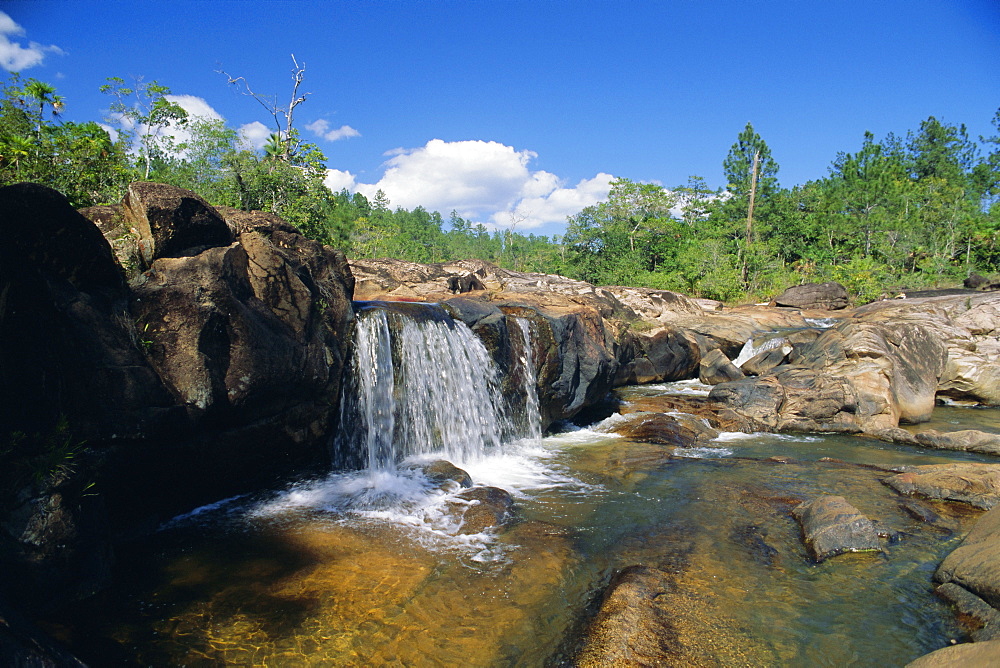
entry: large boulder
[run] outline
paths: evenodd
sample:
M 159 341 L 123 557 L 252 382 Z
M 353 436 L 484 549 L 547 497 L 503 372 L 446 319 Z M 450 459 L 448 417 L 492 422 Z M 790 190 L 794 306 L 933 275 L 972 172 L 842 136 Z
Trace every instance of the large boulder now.
M 776 306 L 792 307 L 804 309 L 841 310 L 850 306 L 849 296 L 843 285 L 835 282 L 827 282 L 822 284 L 810 283 L 791 287 L 773 299 Z
M 139 236 L 139 246 L 144 266 L 148 267 L 157 258 L 192 256 L 207 248 L 229 245 L 233 240 L 232 233 L 222 217 L 204 200 L 193 192 L 163 184 L 148 182 L 135 182 L 130 185 L 123 203 L 123 213 L 126 227 L 136 229 Z
M 971 643 L 963 643 L 952 646 L 945 647 L 918 658 L 907 664 L 905 668 L 970 668 L 979 667 L 986 668 L 993 666 L 1000 665 L 1000 640 Z
M 717 385 L 710 396 L 773 430 L 861 432 L 876 433 L 897 427 L 900 421 L 915 422 L 928 420 L 933 408 L 936 389 L 947 360 L 947 349 L 930 331 L 912 323 L 875 324 L 847 321 L 826 331 L 811 344 L 796 352 L 792 364 L 778 366 L 766 375 Z
M 935 338 L 946 346 L 948 355 L 946 367 L 940 378 L 938 390 L 942 394 L 966 400 L 971 399 L 987 405 L 1000 405 L 1000 293 L 966 293 L 880 301 L 860 307 L 853 314 L 855 319 L 867 322 L 915 325 L 931 332 Z
M 967 590 L 995 608 L 1000 608 L 1000 509 L 994 509 L 982 515 L 962 543 L 945 558 L 935 573 L 935 579 L 941 583 L 953 583 Z
M 744 377 L 743 372 L 731 362 L 722 351 L 715 349 L 710 351 L 701 358 L 699 366 L 699 378 L 701 382 L 710 385 L 736 380 Z
M 673 381 L 691 378 L 696 375 L 701 357 L 700 347 L 695 337 L 674 327 L 666 326 L 650 332 L 639 332 L 627 331 L 618 349 L 618 369 L 614 381 L 615 385 L 623 385 Z

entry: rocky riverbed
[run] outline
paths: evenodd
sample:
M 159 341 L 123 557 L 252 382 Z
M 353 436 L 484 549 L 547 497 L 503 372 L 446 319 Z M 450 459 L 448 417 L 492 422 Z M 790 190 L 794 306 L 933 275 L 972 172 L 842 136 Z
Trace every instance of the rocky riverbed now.
M 4 465 L 0 473 L 1 657 L 30 657 L 59 666 L 65 651 L 32 624 L 108 595 L 130 571 L 121 556 L 141 554 L 162 522 L 199 505 L 261 490 L 328 467 L 340 420 L 341 389 L 355 324 L 354 300 L 431 301 L 478 335 L 493 361 L 509 402 L 526 406 L 524 358 L 531 357 L 540 424 L 548 429 L 570 420 L 591 423 L 615 410 L 630 414 L 617 427 L 623 441 L 597 448 L 576 474 L 661 481 L 650 498 L 668 498 L 677 456 L 715 442 L 720 433 L 846 434 L 876 455 L 880 448 L 933 453 L 934 461 L 880 462 L 877 456 L 802 465 L 799 450 L 698 465 L 750 471 L 750 478 L 801 467 L 832 482 L 809 489 L 758 489 L 705 476 L 692 483 L 707 509 L 752 514 L 738 526 L 716 519 L 730 542 L 759 560 L 834 571 L 844 563 L 880 564 L 920 524 L 921 550 L 908 559 L 937 572 L 940 593 L 974 623 L 963 639 L 990 640 L 997 599 L 991 516 L 1000 491 L 996 432 L 988 426 L 920 428 L 943 400 L 990 407 L 1000 403 L 1000 293 L 971 292 L 884 301 L 849 310 L 834 285 L 789 292 L 769 306 L 729 307 L 665 291 L 596 286 L 560 277 L 506 271 L 479 261 L 420 266 L 391 260 L 355 260 L 309 240 L 273 215 L 212 208 L 194 194 L 158 184 L 136 183 L 121 205 L 76 212 L 56 192 L 26 183 L 0 189 L 0 221 L 7 241 L 0 248 L 0 382 Z M 718 540 L 681 522 L 629 556 L 607 545 L 603 566 L 576 585 L 576 613 L 552 626 L 536 655 L 499 632 L 485 665 L 523 662 L 538 665 L 558 656 L 587 666 L 661 661 L 724 666 L 790 660 L 801 650 L 761 645 L 752 624 L 727 617 L 727 602 L 753 574 L 727 575 L 725 597 L 711 592 L 708 578 L 735 567 L 736 553 L 696 547 Z M 547 615 L 567 572 L 601 551 L 580 552 L 573 532 L 541 511 L 525 522 L 516 504 L 487 480 L 449 502 L 454 509 L 477 508 L 477 529 L 491 527 L 526 551 L 513 572 L 552 559 L 540 572 L 512 578 L 530 582 L 522 607 Z M 333 579 L 348 578 L 336 554 L 362 560 L 385 536 L 351 529 L 344 547 L 281 529 L 278 543 Z M 707 397 L 636 396 L 624 406 L 608 399 L 615 386 L 696 379 L 712 384 Z M 309 619 L 310 584 L 302 592 L 276 626 Z M 365 598 L 356 592 L 355 606 L 322 614 L 350 620 L 364 618 Z M 765 534 L 780 524 L 798 548 L 776 549 Z M 78 633 L 50 622 L 47 629 L 71 645 L 86 645 Z M 367 585 L 404 598 L 407 587 L 391 578 Z M 419 615 L 395 628 L 403 639 L 433 618 Z M 110 641 L 100 652 L 127 657 L 131 641 Z M 491 614 L 499 627 L 535 628 L 530 622 Z M 410 587 L 427 588 L 423 563 L 412 567 Z M 898 652 L 909 657 L 936 648 L 918 640 Z M 843 493 L 859 475 L 873 495 Z M 939 535 L 964 537 L 953 559 Z M 258 592 L 266 600 L 289 597 L 269 584 Z M 410 569 L 387 552 L 387 573 Z M 530 350 L 524 349 L 522 322 L 532 332 Z M 929 582 L 919 595 L 934 597 Z

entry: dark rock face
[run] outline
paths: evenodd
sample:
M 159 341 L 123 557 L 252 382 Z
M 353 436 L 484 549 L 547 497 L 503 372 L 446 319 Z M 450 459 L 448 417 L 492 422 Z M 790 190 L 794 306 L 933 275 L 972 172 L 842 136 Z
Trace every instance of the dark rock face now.
M 964 287 L 970 289 L 982 289 L 989 284 L 990 280 L 976 272 L 972 272 L 963 282 Z
M 710 351 L 701 359 L 699 367 L 699 378 L 702 383 L 713 385 L 739 379 L 744 377 L 743 372 L 738 368 L 720 350 L 716 349 Z
M 326 446 L 335 412 L 350 319 L 353 281 L 343 255 L 302 237 L 291 226 L 263 215 L 236 215 L 238 242 L 218 213 L 185 191 L 143 183 L 132 189 L 128 207 L 146 217 L 155 254 L 152 270 L 129 286 L 100 230 L 56 192 L 29 183 L 0 188 L 0 222 L 6 238 L 0 256 L 0 436 L 14 445 L 0 456 L 0 579 L 17 604 L 56 605 L 99 589 L 111 566 L 110 538 L 141 533 L 173 514 L 327 460 Z M 117 228 L 116 211 L 99 210 L 90 215 Z
M 881 547 L 874 523 L 863 515 L 841 496 L 823 496 L 803 503 L 793 509 L 793 515 L 801 526 L 805 543 L 813 559 L 818 562 L 846 552 L 871 551 L 880 551 Z
M 123 203 L 126 225 L 137 230 L 140 238 L 139 245 L 144 263 L 148 267 L 156 258 L 192 256 L 207 248 L 228 245 L 233 241 L 232 235 L 224 220 L 211 206 L 195 193 L 167 185 L 148 182 L 137 182 L 130 185 Z
M 780 306 L 807 309 L 838 310 L 846 308 L 850 305 L 849 295 L 843 285 L 835 282 L 829 282 L 820 284 L 810 283 L 789 288 L 773 299 L 776 306 Z
M 15 668 L 86 668 L 85 664 L 58 646 L 53 640 L 11 608 L 0 601 L 0 665 Z
M 615 385 L 637 384 L 655 382 L 666 382 L 690 378 L 696 373 L 701 357 L 700 349 L 694 337 L 673 327 L 665 327 L 649 334 L 628 332 L 619 349 L 618 357 L 619 365 L 614 381 Z

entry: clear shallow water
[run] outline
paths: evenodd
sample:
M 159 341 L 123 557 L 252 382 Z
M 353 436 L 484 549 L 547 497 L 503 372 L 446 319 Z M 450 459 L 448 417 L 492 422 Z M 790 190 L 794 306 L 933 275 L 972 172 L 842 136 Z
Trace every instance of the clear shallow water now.
M 507 488 L 517 501 L 523 522 L 500 534 L 457 535 L 447 510 L 452 491 L 436 489 L 414 471 L 335 474 L 260 496 L 228 499 L 165 526 L 152 541 L 120 555 L 125 574 L 114 590 L 51 629 L 76 647 L 92 665 L 340 665 L 541 666 L 566 664 L 606 582 L 618 569 L 637 563 L 678 573 L 674 629 L 687 654 L 708 665 L 901 665 L 960 636 L 949 610 L 933 596 L 931 578 L 936 565 L 957 543 L 979 513 L 943 503 L 933 507 L 955 519 L 962 529 L 952 535 L 919 524 L 899 509 L 899 498 L 881 483 L 879 470 L 818 460 L 823 457 L 883 467 L 978 458 L 962 453 L 934 452 L 843 436 L 725 435 L 705 453 L 680 458 L 661 446 L 630 442 L 595 427 L 505 446 L 499 453 L 463 465 L 477 483 Z M 799 501 L 823 493 L 839 494 L 901 536 L 880 555 L 844 555 L 815 566 L 809 561 L 789 511 Z M 947 408 L 934 417 L 956 429 L 995 422 L 996 411 Z M 637 395 L 673 391 L 672 385 L 632 389 Z M 766 461 L 774 455 L 791 462 Z

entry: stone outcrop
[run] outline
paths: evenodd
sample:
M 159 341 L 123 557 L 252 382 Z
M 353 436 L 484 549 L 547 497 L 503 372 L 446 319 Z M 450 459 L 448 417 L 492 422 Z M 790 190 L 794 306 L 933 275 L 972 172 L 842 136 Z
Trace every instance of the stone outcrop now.
M 935 430 L 920 431 L 914 437 L 917 443 L 923 446 L 938 449 L 971 452 L 994 455 L 1000 455 L 1000 434 L 989 433 L 976 430 L 962 430 L 951 432 L 942 432 Z
M 193 256 L 208 248 L 229 245 L 233 240 L 231 232 L 222 217 L 200 197 L 193 192 L 162 184 L 147 182 L 137 182 L 130 185 L 123 203 L 123 213 L 126 227 L 137 230 L 139 237 L 138 245 L 145 268 L 151 265 L 154 260 L 159 258 Z
M 874 433 L 895 427 L 901 422 L 918 422 L 928 419 L 933 408 L 935 392 L 947 361 L 947 351 L 931 332 L 915 324 L 892 323 L 888 324 L 847 322 L 825 331 L 812 344 L 793 352 L 790 364 L 780 366 L 763 376 L 719 384 L 713 390 L 711 396 L 771 430 L 861 432 Z
M 880 551 L 881 547 L 874 523 L 863 515 L 843 497 L 839 496 L 826 495 L 804 502 L 793 509 L 792 514 L 801 526 L 804 541 L 813 559 L 817 562 L 821 562 L 830 557 L 849 552 L 872 551 Z
M 781 307 L 792 307 L 804 309 L 843 310 L 850 305 L 849 295 L 843 285 L 835 282 L 827 282 L 822 284 L 810 283 L 791 287 L 773 299 L 775 305 Z
M 113 541 L 149 530 L 170 515 L 239 491 L 246 491 L 327 460 L 326 445 L 333 426 L 345 347 L 348 341 L 353 283 L 344 255 L 301 237 L 294 228 L 261 215 L 234 215 L 236 235 L 220 214 L 189 192 L 156 184 L 135 184 L 123 209 L 87 210 L 112 236 L 132 226 L 141 229 L 151 269 L 129 283 L 101 230 L 56 192 L 30 183 L 0 188 L 0 221 L 6 242 L 0 246 L 0 402 L 0 432 L 10 447 L 0 451 L 0 582 L 17 605 L 50 606 L 91 594 L 105 583 L 113 560 Z
M 1000 405 L 1000 293 L 966 293 L 880 301 L 855 309 L 853 318 L 867 322 L 892 322 L 898 325 L 916 325 L 928 331 L 947 348 L 947 363 L 939 381 L 938 390 L 941 394 L 961 399 L 970 399 L 986 405 Z
M 1000 640 L 978 643 L 965 643 L 943 648 L 919 658 L 907 664 L 905 668 L 970 668 L 976 666 L 986 667 L 1000 664 Z
M 718 348 L 710 351 L 701 358 L 699 369 L 699 380 L 703 383 L 710 385 L 736 380 L 744 377 L 743 372 L 733 364 Z

